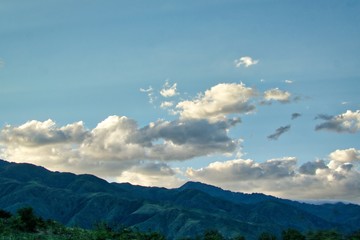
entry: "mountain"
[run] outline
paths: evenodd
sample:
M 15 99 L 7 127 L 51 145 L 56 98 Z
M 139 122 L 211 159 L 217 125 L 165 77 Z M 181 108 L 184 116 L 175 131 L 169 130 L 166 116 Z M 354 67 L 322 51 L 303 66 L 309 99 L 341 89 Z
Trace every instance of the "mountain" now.
M 149 229 L 161 232 L 170 239 L 176 239 L 182 237 L 193 237 L 201 234 L 208 229 L 215 229 L 228 237 L 242 235 L 249 239 L 256 239 L 263 232 L 270 232 L 276 235 L 280 235 L 282 230 L 292 228 L 303 231 L 326 229 L 335 229 L 343 233 L 351 232 L 359 229 L 360 215 L 360 205 L 342 203 L 317 205 L 297 202 L 257 193 L 253 194 L 236 193 L 213 186 L 197 182 L 189 182 L 176 189 L 137 186 L 126 183 L 110 183 L 95 176 L 86 174 L 78 175 L 70 173 L 53 172 L 41 167 L 30 164 L 24 164 L 12 163 L 0 160 L 0 208 L 14 212 L 20 207 L 29 206 L 33 207 L 36 213 L 46 219 L 53 219 L 69 226 L 78 226 L 88 228 L 101 221 L 111 224 L 134 227 L 145 231 Z

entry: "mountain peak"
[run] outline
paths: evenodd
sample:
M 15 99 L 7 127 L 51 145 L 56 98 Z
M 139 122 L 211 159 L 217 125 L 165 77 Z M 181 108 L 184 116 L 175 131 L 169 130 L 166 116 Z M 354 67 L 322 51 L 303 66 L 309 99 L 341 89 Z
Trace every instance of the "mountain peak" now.
M 215 186 L 200 182 L 193 181 L 189 181 L 187 182 L 178 189 L 181 190 L 190 189 L 203 190 L 223 190 L 220 188 Z

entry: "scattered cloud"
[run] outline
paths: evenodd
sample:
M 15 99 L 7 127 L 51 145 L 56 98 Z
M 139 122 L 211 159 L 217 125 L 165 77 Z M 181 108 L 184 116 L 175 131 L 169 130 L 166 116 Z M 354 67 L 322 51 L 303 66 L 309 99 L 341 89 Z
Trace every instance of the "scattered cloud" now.
M 291 94 L 290 92 L 281 90 L 277 88 L 273 88 L 275 89 L 271 89 L 264 92 L 264 100 L 269 102 L 270 101 L 278 101 L 282 103 L 288 103 L 290 100 Z
M 156 96 L 154 94 L 154 89 L 150 86 L 146 89 L 140 88 L 140 91 L 146 93 L 149 99 L 149 103 L 152 104 L 154 104 L 154 102 L 156 98 Z
M 284 80 L 284 82 L 288 84 L 291 84 L 295 81 L 291 80 Z
M 285 126 L 284 126 L 277 128 L 279 129 L 276 129 L 275 133 L 272 134 L 267 137 L 268 139 L 273 140 L 278 140 L 279 137 L 286 132 L 290 130 L 291 126 L 289 125 Z
M 292 121 L 293 120 L 301 116 L 301 114 L 299 113 L 293 113 L 291 116 Z
M 206 90 L 204 94 L 199 94 L 195 99 L 191 100 L 182 101 L 178 103 L 176 107 L 180 115 L 181 119 L 207 119 L 211 121 L 216 121 L 224 119 L 227 114 L 236 113 L 250 113 L 255 109 L 255 105 L 251 101 L 253 97 L 257 96 L 257 93 L 254 89 L 247 87 L 242 83 L 222 83 L 214 86 L 210 89 Z
M 259 60 L 255 60 L 248 56 L 243 56 L 245 57 L 241 57 L 238 59 L 234 60 L 234 63 L 237 68 L 241 67 L 241 65 L 244 65 L 246 68 L 259 63 Z
M 163 87 L 160 91 L 160 93 L 162 96 L 167 98 L 172 97 L 178 95 L 177 90 L 177 83 L 175 83 L 172 85 L 170 85 L 169 81 L 166 81 Z
M 320 119 L 325 121 L 315 127 L 315 130 L 327 130 L 336 132 L 341 133 L 345 132 L 348 133 L 354 133 L 359 131 L 360 129 L 360 110 L 354 111 L 348 110 L 344 113 L 336 116 L 323 115 L 323 114 L 317 116 L 316 119 Z
M 188 168 L 186 173 L 189 178 L 195 181 L 200 181 L 211 184 L 215 184 L 223 188 L 235 191 L 248 192 L 260 192 L 286 198 L 299 199 L 342 199 L 356 202 L 360 202 L 360 173 L 358 169 L 352 166 L 359 163 L 359 150 L 353 149 L 347 149 L 343 150 L 337 150 L 330 154 L 330 161 L 324 160 L 318 160 L 304 163 L 300 166 L 297 165 L 297 159 L 293 157 L 288 157 L 277 159 L 268 160 L 262 163 L 249 159 L 239 159 L 212 163 L 205 167 L 200 169 Z M 335 160 L 339 165 L 331 164 Z M 350 161 L 342 161 L 345 159 Z
M 169 101 L 165 101 L 161 103 L 160 107 L 163 108 L 169 108 L 173 106 L 175 104 L 173 102 Z

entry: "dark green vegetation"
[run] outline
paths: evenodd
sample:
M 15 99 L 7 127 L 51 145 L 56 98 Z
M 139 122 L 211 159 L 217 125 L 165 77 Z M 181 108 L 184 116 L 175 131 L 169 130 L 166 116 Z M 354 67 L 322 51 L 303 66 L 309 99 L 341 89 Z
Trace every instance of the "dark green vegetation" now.
M 35 215 L 31 207 L 19 208 L 15 216 L 8 212 L 0 209 L 0 239 L 51 240 L 68 240 L 72 239 L 81 240 L 124 240 L 128 239 L 137 240 L 166 240 L 165 236 L 159 233 L 150 231 L 142 232 L 137 229 L 121 227 L 114 227 L 102 222 L 97 224 L 91 229 L 83 229 L 76 227 L 67 227 L 52 220 L 45 220 Z M 287 229 L 282 232 L 280 239 L 285 240 L 360 240 L 360 231 L 351 234 L 347 236 L 343 236 L 335 231 L 325 231 L 309 232 L 305 235 L 294 229 Z M 204 233 L 193 238 L 182 238 L 182 240 L 188 240 L 192 239 L 197 240 L 247 240 L 244 236 L 239 235 L 231 238 L 225 238 L 221 233 L 216 230 L 207 230 Z M 277 240 L 276 236 L 270 233 L 262 232 L 257 239 L 262 240 Z
M 52 220 L 43 220 L 42 218 L 35 215 L 31 207 L 25 207 L 19 209 L 15 215 L 3 210 L 0 210 L 0 239 L 51 240 L 101 240 L 114 239 L 123 240 L 127 239 L 140 240 L 165 240 L 164 236 L 155 232 L 141 232 L 136 229 L 124 228 L 114 229 L 104 223 L 98 223 L 92 230 L 75 227 L 66 227 L 63 225 Z
M 44 168 L 29 164 L 17 164 L 0 160 L 0 208 L 21 217 L 19 210 L 30 205 L 34 210 L 33 215 L 39 216 L 43 219 L 51 219 L 68 227 L 63 229 L 78 231 L 88 234 L 90 230 L 80 230 L 74 226 L 86 229 L 92 229 L 97 223 L 102 222 L 109 226 L 123 226 L 127 229 L 137 229 L 141 232 L 153 231 L 163 235 L 168 239 L 194 238 L 199 235 L 205 237 L 205 233 L 209 234 L 209 239 L 240 239 L 243 235 L 247 240 L 258 239 L 261 235 L 264 239 L 281 238 L 289 229 L 293 229 L 308 239 L 318 239 L 322 236 L 329 235 L 328 239 L 338 239 L 333 237 L 337 234 L 341 236 L 347 236 L 360 228 L 360 205 L 342 203 L 317 205 L 301 203 L 260 194 L 251 194 L 235 193 L 201 183 L 189 182 L 177 189 L 154 188 L 137 186 L 125 183 L 110 183 L 91 175 L 77 175 L 70 173 L 51 172 Z M 31 224 L 23 227 L 32 230 Z M 115 227 L 114 233 L 118 234 L 120 230 Z M 207 229 L 217 229 L 212 233 Z

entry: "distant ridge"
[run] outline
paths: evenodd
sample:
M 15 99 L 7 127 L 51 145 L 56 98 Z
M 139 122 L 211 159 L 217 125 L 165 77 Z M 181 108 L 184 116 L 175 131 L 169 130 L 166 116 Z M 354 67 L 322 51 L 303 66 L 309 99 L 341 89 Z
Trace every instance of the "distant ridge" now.
M 359 229 L 360 215 L 360 205 L 339 203 L 316 205 L 281 199 L 259 193 L 249 194 L 230 192 L 214 186 L 197 182 L 188 182 L 176 189 L 137 186 L 127 183 L 110 183 L 93 175 L 53 172 L 41 167 L 31 164 L 24 164 L 12 163 L 0 160 L 0 208 L 13 212 L 24 206 L 32 206 L 37 214 L 46 219 L 50 218 L 70 226 L 74 225 L 89 228 L 101 221 L 124 226 L 137 227 L 141 230 L 151 229 L 162 233 L 170 239 L 174 239 L 188 236 L 193 237 L 209 229 L 216 229 L 228 238 L 240 234 L 250 240 L 257 239 L 261 232 L 271 232 L 278 237 L 283 229 L 294 228 L 303 231 L 326 229 L 335 229 L 343 233 L 351 232 Z

